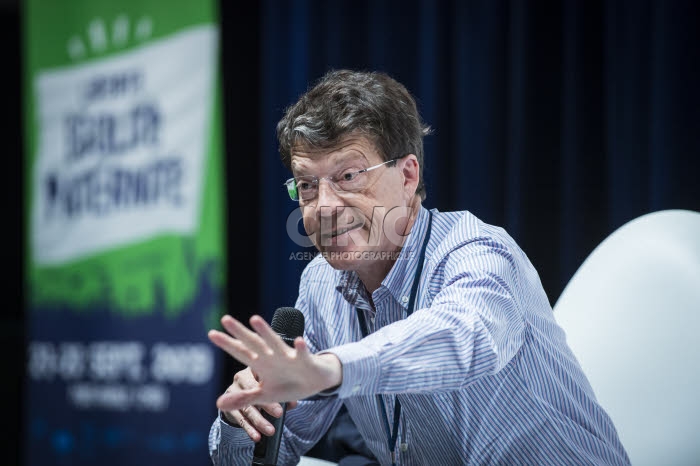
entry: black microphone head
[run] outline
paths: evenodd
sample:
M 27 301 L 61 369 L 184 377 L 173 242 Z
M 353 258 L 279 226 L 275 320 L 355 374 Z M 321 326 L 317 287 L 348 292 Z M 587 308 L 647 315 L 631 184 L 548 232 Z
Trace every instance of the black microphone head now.
M 297 309 L 290 307 L 280 307 L 274 313 L 271 324 L 271 328 L 277 333 L 292 347 L 294 339 L 299 336 L 303 336 L 305 322 L 303 313 Z

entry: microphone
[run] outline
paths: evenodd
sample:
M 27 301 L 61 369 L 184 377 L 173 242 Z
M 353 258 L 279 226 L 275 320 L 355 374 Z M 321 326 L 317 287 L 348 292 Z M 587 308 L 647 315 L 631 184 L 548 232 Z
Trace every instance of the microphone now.
M 261 435 L 261 440 L 255 444 L 253 459 L 253 466 L 276 466 L 277 460 L 287 406 L 286 402 L 281 403 L 283 411 L 280 417 L 276 418 L 261 409 L 262 416 L 274 426 L 276 432 L 271 436 Z M 303 335 L 304 327 L 304 315 L 297 309 L 290 307 L 280 307 L 275 312 L 272 320 L 271 327 L 291 348 L 296 337 Z

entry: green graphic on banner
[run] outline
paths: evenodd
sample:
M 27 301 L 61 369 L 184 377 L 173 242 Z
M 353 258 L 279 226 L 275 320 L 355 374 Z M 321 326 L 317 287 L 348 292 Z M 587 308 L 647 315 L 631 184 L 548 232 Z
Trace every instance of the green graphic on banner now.
M 207 459 L 207 433 L 215 415 L 221 357 L 205 336 L 222 315 L 225 275 L 222 120 L 218 22 L 215 0 L 62 0 L 30 0 L 24 4 L 24 98 L 26 165 L 25 217 L 27 236 L 25 255 L 28 337 L 24 443 L 26 464 L 118 465 L 145 464 L 192 465 Z
M 25 5 L 25 97 L 27 170 L 26 217 L 28 237 L 26 254 L 29 307 L 35 309 L 57 304 L 80 313 L 99 306 L 124 317 L 138 317 L 161 307 L 167 316 L 176 317 L 197 292 L 197 278 L 212 260 L 217 264 L 213 278 L 217 287 L 223 286 L 223 230 L 220 84 L 218 76 L 218 34 L 215 4 L 205 1 L 48 1 L 33 0 Z M 215 324 L 221 306 L 208 311 L 202 329 Z

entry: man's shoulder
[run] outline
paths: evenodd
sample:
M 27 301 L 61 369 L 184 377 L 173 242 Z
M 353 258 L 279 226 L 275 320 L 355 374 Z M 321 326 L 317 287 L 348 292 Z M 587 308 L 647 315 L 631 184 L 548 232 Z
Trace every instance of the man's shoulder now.
M 435 237 L 431 256 L 438 260 L 458 250 L 462 250 L 471 244 L 487 242 L 505 249 L 513 251 L 520 249 L 512 238 L 502 227 L 485 222 L 469 211 L 456 211 L 440 212 L 433 209 L 433 229 L 431 235 Z

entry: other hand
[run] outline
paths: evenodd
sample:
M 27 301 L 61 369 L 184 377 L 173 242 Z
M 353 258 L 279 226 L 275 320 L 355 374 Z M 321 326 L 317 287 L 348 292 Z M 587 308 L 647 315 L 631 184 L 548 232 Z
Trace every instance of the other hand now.
M 249 436 L 253 441 L 257 442 L 261 439 L 261 435 L 271 436 L 275 432 L 274 427 L 263 415 L 261 410 L 263 410 L 271 416 L 278 417 L 282 415 L 283 407 L 278 403 L 266 403 L 256 406 L 249 405 L 243 408 L 229 411 L 223 410 L 222 412 L 231 424 L 237 425 L 244 429 Z M 233 382 L 222 397 L 256 387 L 259 383 L 251 369 L 248 368 L 237 373 L 234 377 Z M 290 402 L 286 405 L 288 410 L 295 408 L 297 404 L 296 402 Z

